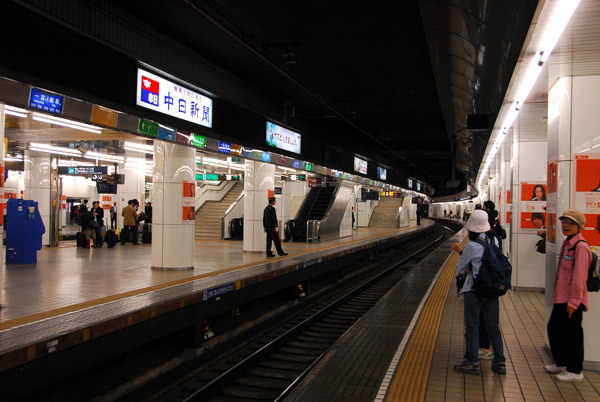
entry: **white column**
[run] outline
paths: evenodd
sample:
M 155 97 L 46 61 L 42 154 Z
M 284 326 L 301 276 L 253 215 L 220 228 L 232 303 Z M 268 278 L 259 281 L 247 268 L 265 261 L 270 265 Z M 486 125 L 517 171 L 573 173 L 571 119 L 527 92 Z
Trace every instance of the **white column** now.
M 153 186 L 154 187 L 152 233 L 152 269 L 165 270 L 185 270 L 194 268 L 194 220 L 184 220 L 184 185 L 188 184 L 195 188 L 195 152 L 193 148 L 159 140 L 154 140 L 154 151 Z
M 4 176 L 4 152 L 5 125 L 4 104 L 0 104 L 0 166 L 2 167 L 1 172 Z M 2 307 L 1 302 L 4 285 L 4 281 L 3 277 L 5 256 L 4 248 L 3 244 L 0 244 L 0 310 Z M 0 225 L 0 239 L 4 238 L 3 232 L 5 223 L 4 220 L 4 211 L 6 207 L 6 201 L 4 198 L 4 189 L 2 186 L 0 189 L 0 203 L 1 205 L 0 210 L 2 222 L 2 225 Z
M 548 95 L 548 165 L 556 167 L 556 192 L 548 194 L 547 226 L 554 225 L 556 233 L 555 243 L 547 242 L 546 265 L 546 319 L 551 313 L 555 277 L 561 245 L 564 238 L 558 218 L 565 209 L 576 208 L 575 201 L 576 188 L 575 155 L 579 153 L 592 154 L 600 154 L 600 137 L 597 126 L 597 106 L 600 102 L 600 76 L 581 76 L 579 77 L 563 77 L 557 80 L 551 88 Z M 600 329 L 600 293 L 588 293 L 588 311 L 583 316 L 585 362 L 597 365 L 600 361 L 600 345 L 596 343 L 597 334 Z M 583 210 L 587 220 L 583 233 L 592 246 L 600 246 L 596 241 L 598 228 L 596 222 L 598 214 L 591 210 Z M 592 172 L 597 176 L 592 179 L 597 182 L 600 178 L 599 172 Z
M 123 224 L 122 209 L 128 205 L 128 200 L 133 199 L 137 199 L 140 203 L 140 207 L 143 211 L 144 201 L 144 197 L 145 173 L 141 170 L 137 168 L 125 168 L 123 164 L 119 164 L 119 173 L 125 175 L 125 181 L 123 185 L 118 185 L 118 193 L 116 198 L 117 204 L 117 226 L 123 229 Z M 127 154 L 130 154 L 134 157 L 139 158 L 139 154 L 135 152 L 127 151 Z
M 274 180 L 275 166 L 270 164 L 246 160 L 244 186 L 245 195 L 244 204 L 244 229 L 243 250 L 246 252 L 266 252 L 266 233 L 265 235 L 262 221 L 264 208 L 268 205 L 268 190 L 274 190 Z M 276 204 L 276 210 L 278 215 L 278 219 L 281 220 L 281 213 Z
M 51 162 L 50 154 L 42 153 L 26 150 L 24 153 L 24 168 L 25 172 L 24 181 L 24 199 L 38 202 L 38 209 L 46 230 L 42 238 L 42 246 L 49 246 L 50 220 L 50 210 Z

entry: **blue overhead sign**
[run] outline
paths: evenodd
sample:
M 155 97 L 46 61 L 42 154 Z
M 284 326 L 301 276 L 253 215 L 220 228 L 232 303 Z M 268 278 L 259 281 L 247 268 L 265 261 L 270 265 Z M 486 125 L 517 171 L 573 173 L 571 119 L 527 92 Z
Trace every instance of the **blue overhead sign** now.
M 62 114 L 62 110 L 64 102 L 64 96 L 59 95 L 47 92 L 34 87 L 32 87 L 30 93 L 29 102 L 29 106 L 36 109 L 47 112 L 58 114 Z

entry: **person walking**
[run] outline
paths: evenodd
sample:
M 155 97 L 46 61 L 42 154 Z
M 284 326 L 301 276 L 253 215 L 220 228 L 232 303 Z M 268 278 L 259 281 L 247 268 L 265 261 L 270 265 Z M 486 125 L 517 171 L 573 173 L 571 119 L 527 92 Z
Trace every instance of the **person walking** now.
M 282 249 L 278 233 L 278 222 L 274 206 L 276 201 L 276 197 L 270 197 L 269 200 L 269 205 L 264 209 L 263 216 L 263 226 L 266 233 L 266 249 L 267 257 L 273 257 L 276 255 L 271 252 L 272 243 L 274 243 L 277 251 L 278 255 L 282 256 L 289 255 Z
M 559 264 L 556 275 L 553 298 L 553 308 L 547 326 L 548 339 L 554 363 L 545 366 L 546 371 L 555 375 L 555 380 L 570 382 L 583 382 L 584 378 L 582 365 L 584 356 L 584 335 L 582 325 L 583 312 L 588 310 L 587 279 L 589 266 L 592 258 L 591 251 L 581 232 L 584 227 L 586 220 L 585 215 L 577 209 L 567 209 L 560 217 L 562 232 L 566 237 L 562 244 L 560 253 Z
M 491 370 L 499 374 L 506 374 L 505 357 L 503 351 L 502 334 L 499 325 L 499 303 L 498 298 L 489 298 L 476 295 L 473 289 L 474 280 L 479 274 L 482 264 L 485 247 L 474 240 L 481 239 L 486 242 L 494 242 L 497 246 L 496 237 L 490 233 L 490 226 L 488 220 L 488 214 L 482 210 L 474 210 L 466 224 L 469 235 L 469 243 L 463 248 L 457 243 L 453 243 L 452 249 L 461 254 L 457 267 L 458 274 L 467 274 L 463 288 L 466 349 L 462 363 L 453 366 L 455 371 L 476 375 L 480 375 L 479 353 L 480 341 L 479 337 L 480 311 L 482 311 L 494 355 Z
M 123 218 L 123 223 L 125 230 L 129 232 L 134 245 L 140 244 L 139 243 L 138 223 L 137 221 L 138 213 L 134 206 L 135 204 L 135 200 L 129 200 L 127 206 L 123 208 L 122 213 Z M 120 242 L 123 244 L 126 242 L 122 241 Z

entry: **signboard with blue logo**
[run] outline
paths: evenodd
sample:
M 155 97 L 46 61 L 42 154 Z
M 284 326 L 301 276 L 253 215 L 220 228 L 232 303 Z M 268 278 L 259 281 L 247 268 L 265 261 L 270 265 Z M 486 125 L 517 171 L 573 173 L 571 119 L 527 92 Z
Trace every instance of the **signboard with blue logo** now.
M 212 127 L 212 99 L 191 90 L 182 85 L 170 81 L 152 73 L 138 68 L 136 104 L 142 107 L 201 125 L 210 128 Z
M 270 162 L 271 160 L 271 153 L 266 152 L 262 152 L 261 159 L 264 162 Z
M 218 151 L 223 153 L 230 154 L 231 152 L 231 143 L 223 142 L 224 141 L 219 141 Z
M 103 175 L 107 175 L 108 168 L 105 166 L 94 166 L 86 167 L 88 166 L 80 167 L 68 167 L 58 166 L 58 175 L 84 176 Z
M 59 95 L 47 92 L 34 87 L 32 87 L 30 93 L 29 102 L 29 106 L 36 109 L 47 112 L 58 114 L 62 114 L 62 110 L 64 102 L 64 96 Z
M 169 141 L 175 141 L 176 139 L 176 130 L 172 128 L 166 127 L 162 125 L 159 125 L 158 132 L 158 138 L 161 139 Z

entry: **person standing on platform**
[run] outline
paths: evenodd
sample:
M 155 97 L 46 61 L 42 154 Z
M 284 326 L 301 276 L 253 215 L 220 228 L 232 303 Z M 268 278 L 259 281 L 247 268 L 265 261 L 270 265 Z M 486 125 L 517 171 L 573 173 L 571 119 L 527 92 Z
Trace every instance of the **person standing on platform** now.
M 82 228 L 82 232 L 84 232 L 86 239 L 86 247 L 84 248 L 90 249 L 90 239 L 92 239 L 94 248 L 96 247 L 96 231 L 94 227 L 96 220 L 92 212 L 84 208 L 80 214 L 81 224 Z
M 582 365 L 584 356 L 584 335 L 582 325 L 582 315 L 588 308 L 588 298 L 586 281 L 588 276 L 588 270 L 592 257 L 590 248 L 581 233 L 586 221 L 585 215 L 577 209 L 567 209 L 559 218 L 563 235 L 567 236 L 563 242 L 561 248 L 558 268 L 556 274 L 553 299 L 553 308 L 547 326 L 548 339 L 554 363 L 544 366 L 547 372 L 555 374 L 555 378 L 560 381 L 575 382 L 583 382 L 584 378 Z
M 117 204 L 115 201 L 112 207 L 111 205 L 110 212 L 110 219 L 111 229 L 115 230 L 114 229 L 116 225 L 116 223 L 117 215 L 116 217 Z
M 124 219 L 123 222 L 124 227 L 127 232 L 128 230 L 134 245 L 139 244 L 139 240 L 138 225 L 137 220 L 138 214 L 134 206 L 136 200 L 129 200 L 127 206 L 123 208 L 122 215 Z M 124 244 L 123 240 L 121 243 Z
M 278 255 L 283 256 L 287 255 L 282 248 L 281 245 L 278 233 L 278 222 L 274 206 L 276 201 L 276 197 L 270 197 L 269 200 L 269 205 L 264 209 L 263 216 L 263 226 L 266 233 L 266 249 L 267 257 L 273 257 L 276 255 L 271 252 L 272 243 L 274 243 L 277 250 Z
M 476 295 L 473 289 L 474 278 L 478 276 L 483 260 L 485 247 L 474 240 L 481 238 L 487 242 L 494 242 L 496 237 L 489 233 L 490 227 L 488 220 L 488 214 L 482 210 L 474 210 L 466 224 L 469 235 L 469 243 L 463 248 L 457 243 L 453 243 L 452 249 L 461 254 L 457 267 L 458 274 L 466 274 L 469 269 L 463 288 L 466 349 L 463 362 L 454 366 L 455 371 L 476 375 L 480 375 L 479 354 L 480 341 L 479 336 L 479 321 L 480 313 L 482 309 L 486 326 L 494 355 L 491 370 L 499 374 L 506 374 L 505 357 L 503 351 L 502 334 L 499 325 L 499 303 L 498 298 L 488 298 Z
M 95 229 L 96 238 L 96 242 L 95 247 L 97 248 L 101 248 L 103 244 L 102 239 L 102 228 L 104 225 L 104 212 L 100 205 L 99 201 L 94 201 L 92 204 L 92 212 L 98 224 Z

